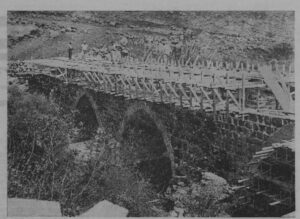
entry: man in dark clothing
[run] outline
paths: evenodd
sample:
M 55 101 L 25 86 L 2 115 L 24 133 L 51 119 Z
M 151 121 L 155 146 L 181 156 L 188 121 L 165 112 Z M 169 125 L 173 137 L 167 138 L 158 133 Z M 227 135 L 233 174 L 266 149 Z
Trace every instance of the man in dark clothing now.
M 68 45 L 68 50 L 69 60 L 73 59 L 72 58 L 72 51 L 73 49 L 72 44 L 70 41 Z
M 183 46 L 181 42 L 181 41 L 178 40 L 178 39 L 174 39 L 176 40 L 173 40 L 172 45 L 172 56 L 174 57 L 176 66 L 179 66 L 180 64 L 180 59 L 182 52 L 182 46 Z

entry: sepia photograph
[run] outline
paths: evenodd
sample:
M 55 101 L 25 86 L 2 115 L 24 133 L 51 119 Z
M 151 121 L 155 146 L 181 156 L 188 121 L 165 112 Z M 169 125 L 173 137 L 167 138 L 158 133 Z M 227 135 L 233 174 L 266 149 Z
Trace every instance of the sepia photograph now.
M 7 217 L 211 217 L 295 217 L 295 10 L 192 10 L 161 10 L 152 10 L 7 10 L 7 156 Z

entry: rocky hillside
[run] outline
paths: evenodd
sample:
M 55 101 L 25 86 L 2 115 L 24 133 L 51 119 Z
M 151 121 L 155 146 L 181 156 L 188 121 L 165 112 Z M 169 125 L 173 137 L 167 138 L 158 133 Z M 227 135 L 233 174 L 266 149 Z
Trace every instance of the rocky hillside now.
M 9 59 L 19 59 L 38 58 L 61 55 L 66 55 L 66 46 L 69 41 L 75 42 L 75 49 L 79 50 L 79 46 L 85 39 L 92 47 L 100 47 L 107 44 L 112 40 L 118 40 L 121 34 L 126 35 L 134 41 L 138 41 L 149 35 L 156 37 L 164 37 L 168 38 L 171 34 L 177 34 L 182 32 L 183 28 L 188 28 L 192 30 L 195 41 L 201 55 L 217 59 L 233 59 L 270 60 L 274 58 L 280 60 L 293 59 L 294 55 L 294 12 L 266 11 L 257 12 L 249 11 L 226 12 L 210 11 L 189 12 L 173 11 L 166 12 L 158 11 L 139 11 L 135 12 L 131 11 L 79 12 L 57 12 L 47 11 L 43 12 L 8 12 L 8 31 Z

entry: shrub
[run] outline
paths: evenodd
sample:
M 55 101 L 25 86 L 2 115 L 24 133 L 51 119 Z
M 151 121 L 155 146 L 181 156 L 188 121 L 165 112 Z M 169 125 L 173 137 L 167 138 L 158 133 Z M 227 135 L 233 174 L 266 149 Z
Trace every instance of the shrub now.
M 64 148 L 68 143 L 68 135 L 70 131 L 70 120 L 63 120 L 59 107 L 51 101 L 47 100 L 44 96 L 40 95 L 27 93 L 24 89 L 14 83 L 8 89 L 8 197 L 14 197 L 31 198 L 53 200 L 57 200 L 59 196 L 56 188 L 63 172 L 62 163 L 66 160 L 62 158 L 67 155 L 64 152 Z
M 111 136 L 103 132 L 98 133 L 97 139 L 95 139 L 97 147 L 106 149 L 96 157 L 92 157 L 86 162 L 75 162 L 76 154 L 65 149 L 69 142 L 68 136 L 72 136 L 72 132 L 74 125 L 74 121 L 72 115 L 68 115 L 65 111 L 52 101 L 40 94 L 33 94 L 26 91 L 26 87 L 23 87 L 17 84 L 12 84 L 8 89 L 8 197 L 30 198 L 34 199 L 59 201 L 61 205 L 62 214 L 66 216 L 74 216 L 81 213 L 100 201 L 105 199 L 125 207 L 129 209 L 131 216 L 155 216 L 148 203 L 156 196 L 150 184 L 144 180 L 136 173 L 123 165 L 115 165 L 115 154 L 108 149 L 107 145 Z

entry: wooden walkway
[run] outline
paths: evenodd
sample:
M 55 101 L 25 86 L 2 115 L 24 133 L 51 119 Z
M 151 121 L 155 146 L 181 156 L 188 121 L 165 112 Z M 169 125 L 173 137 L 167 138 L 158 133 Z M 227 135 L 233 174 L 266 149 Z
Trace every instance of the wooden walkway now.
M 236 64 L 234 65 L 226 63 L 203 60 L 197 63 L 197 65 L 184 66 L 166 65 L 162 63 L 152 61 L 147 63 L 136 60 L 127 60 L 126 62 L 114 64 L 108 61 L 98 60 L 93 58 L 69 60 L 63 57 L 57 57 L 49 59 L 30 60 L 25 62 L 22 72 L 18 71 L 18 74 L 42 74 L 61 79 L 66 83 L 74 83 L 114 95 L 121 96 L 131 99 L 141 99 L 153 102 L 173 103 L 176 105 L 193 109 L 201 109 L 214 112 L 219 111 L 223 111 L 228 113 L 235 112 L 242 114 L 248 113 L 263 114 L 278 117 L 294 117 L 294 101 L 291 94 L 291 89 L 294 85 L 294 76 L 293 72 L 280 71 L 278 66 L 274 71 L 274 67 L 269 65 L 260 66 Z M 282 66 L 281 70 L 287 68 Z M 267 91 L 273 95 L 269 96 Z

